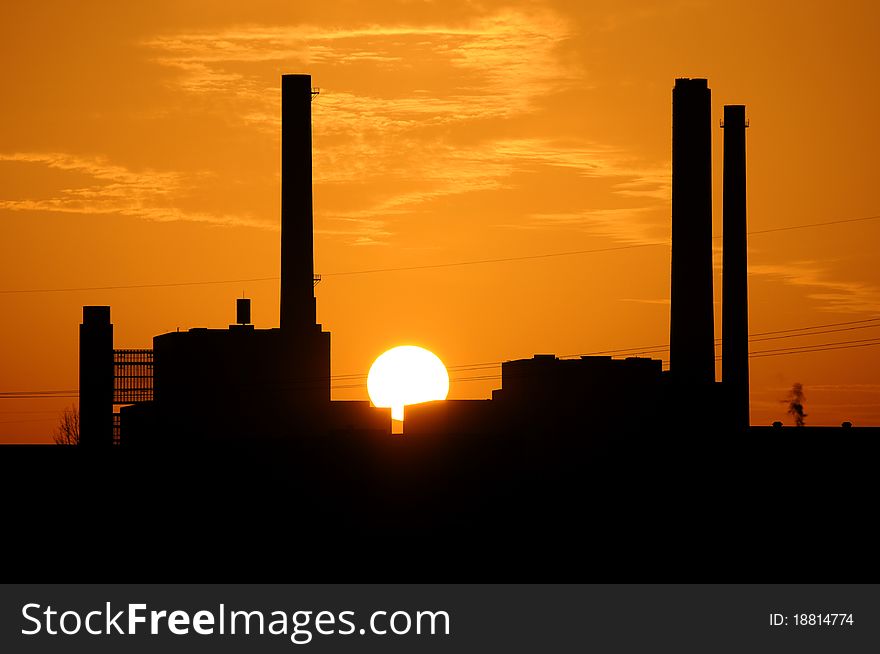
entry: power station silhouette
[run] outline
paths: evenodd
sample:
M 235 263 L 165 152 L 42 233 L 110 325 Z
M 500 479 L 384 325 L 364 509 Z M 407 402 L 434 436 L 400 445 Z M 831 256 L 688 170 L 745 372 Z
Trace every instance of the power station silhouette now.
M 388 412 L 370 407 L 368 402 L 346 401 L 330 402 L 330 334 L 317 325 L 314 287 L 311 138 L 311 102 L 315 94 L 309 75 L 285 75 L 282 79 L 282 143 L 280 328 L 256 330 L 250 323 L 250 299 L 237 299 L 236 323 L 225 330 L 198 328 L 155 336 L 152 350 L 114 350 L 109 307 L 84 306 L 80 342 L 80 382 L 81 446 L 88 448 L 118 444 L 150 446 L 197 446 L 242 438 L 283 437 L 292 433 L 371 429 L 382 432 Z M 113 405 L 127 405 L 114 418 Z
M 109 307 L 84 306 L 80 340 L 81 444 L 87 448 L 114 444 L 175 447 L 216 445 L 245 438 L 282 439 L 297 435 L 347 432 L 387 434 L 391 428 L 388 412 L 357 401 L 330 400 L 330 336 L 316 321 L 312 194 L 311 103 L 315 95 L 309 75 L 282 76 L 282 163 L 280 328 L 259 330 L 250 325 L 250 300 L 237 299 L 237 323 L 224 330 L 199 328 L 155 336 L 152 350 L 114 350 Z M 601 430 L 631 431 L 693 419 L 704 410 L 724 419 L 717 427 L 742 431 L 749 426 L 744 106 L 725 106 L 723 383 L 715 383 L 712 244 L 711 95 L 705 79 L 677 79 L 673 93 L 672 299 L 669 371 L 664 372 L 660 360 L 590 356 L 568 361 L 549 355 L 502 363 L 502 384 L 490 400 L 458 400 L 410 406 L 406 424 L 407 436 L 454 433 L 463 435 L 560 432 L 572 435 Z
M 85 306 L 80 331 L 80 447 L 2 448 L 0 478 L 11 557 L 58 577 L 99 577 L 116 571 L 197 581 L 273 579 L 389 579 L 562 581 L 634 578 L 691 580 L 702 573 L 735 581 L 751 575 L 810 569 L 820 574 L 856 572 L 873 559 L 873 465 L 878 453 L 876 429 L 778 429 L 749 426 L 749 388 L 745 130 L 748 126 L 743 105 L 724 106 L 722 382 L 715 381 L 712 241 L 711 96 L 706 79 L 677 79 L 673 92 L 673 154 L 670 370 L 659 359 L 590 356 L 572 360 L 546 354 L 502 363 L 502 384 L 490 400 L 442 401 L 409 406 L 404 437 L 390 436 L 390 412 L 364 403 L 330 398 L 330 335 L 316 322 L 311 163 L 311 77 L 305 74 L 282 77 L 282 202 L 280 327 L 254 329 L 248 299 L 236 299 L 236 323 L 225 329 L 193 329 L 154 336 L 152 349 L 115 349 L 109 306 Z

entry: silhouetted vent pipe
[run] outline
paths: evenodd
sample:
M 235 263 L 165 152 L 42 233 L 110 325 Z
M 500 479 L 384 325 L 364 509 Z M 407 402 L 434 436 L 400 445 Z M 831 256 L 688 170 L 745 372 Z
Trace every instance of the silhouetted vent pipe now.
M 248 325 L 251 321 L 251 300 L 248 298 L 238 298 L 236 301 L 236 323 L 240 325 Z

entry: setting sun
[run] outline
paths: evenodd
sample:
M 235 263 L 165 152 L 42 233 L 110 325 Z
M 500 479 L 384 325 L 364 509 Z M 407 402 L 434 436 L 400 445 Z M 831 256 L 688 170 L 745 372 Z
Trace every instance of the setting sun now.
M 392 419 L 400 421 L 404 420 L 404 406 L 430 401 L 446 399 L 449 389 L 449 379 L 447 371 L 443 363 L 435 354 L 421 347 L 408 345 L 393 348 L 380 355 L 371 366 L 367 381 L 368 393 L 373 404 L 377 407 L 392 408 Z

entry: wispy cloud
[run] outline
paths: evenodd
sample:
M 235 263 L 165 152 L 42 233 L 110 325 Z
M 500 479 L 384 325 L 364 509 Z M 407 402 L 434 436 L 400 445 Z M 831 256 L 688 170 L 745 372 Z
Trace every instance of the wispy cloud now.
M 372 245 L 393 240 L 399 217 L 424 211 L 440 198 L 472 192 L 513 188 L 512 175 L 525 170 L 551 175 L 573 170 L 582 177 L 607 179 L 605 196 L 588 209 L 575 205 L 571 211 L 509 216 L 504 225 L 521 229 L 580 229 L 629 243 L 661 239 L 662 225 L 655 209 L 669 202 L 670 188 L 669 164 L 640 161 L 621 149 L 597 143 L 552 140 L 538 135 L 513 139 L 497 126 L 510 119 L 546 110 L 546 100 L 567 89 L 588 87 L 585 70 L 561 54 L 560 46 L 574 34 L 567 20 L 553 11 L 508 9 L 451 24 L 362 25 L 329 27 L 314 25 L 238 25 L 210 31 L 158 35 L 142 42 L 156 62 L 176 72 L 170 82 L 267 135 L 277 138 L 280 118 L 277 76 L 279 68 L 314 70 L 316 83 L 325 78 L 329 85 L 314 103 L 314 181 L 360 197 L 357 206 L 334 205 L 318 207 L 318 233 L 339 237 L 354 245 Z M 375 82 L 387 68 L 388 84 L 363 85 L 360 74 Z M 429 76 L 411 75 L 418 70 L 433 71 Z
M 495 144 L 498 155 L 513 157 L 518 160 L 535 162 L 547 165 L 573 169 L 585 177 L 600 177 L 619 178 L 612 187 L 615 194 L 626 197 L 643 197 L 665 200 L 671 199 L 671 170 L 669 166 L 650 165 L 636 160 L 621 150 L 597 144 L 564 143 L 545 139 L 505 139 Z
M 383 187 L 389 189 L 377 197 L 355 208 L 343 209 L 323 209 L 319 211 L 321 226 L 316 229 L 316 233 L 346 237 L 351 245 L 368 245 L 387 244 L 394 233 L 390 226 L 394 220 L 423 211 L 432 202 L 454 195 L 502 188 L 513 169 L 512 162 L 496 157 L 483 147 L 455 148 L 442 144 L 420 146 L 404 139 L 400 144 L 400 151 L 405 153 L 408 147 L 418 148 L 419 152 L 406 159 L 408 165 L 404 166 L 399 162 L 389 164 L 382 177 Z M 323 182 L 350 183 L 354 181 L 336 167 L 330 168 L 336 171 L 336 176 L 320 177 Z M 364 181 L 377 174 L 375 169 L 364 170 Z M 374 158 L 368 157 L 363 160 L 363 165 L 368 167 Z M 337 154 L 343 155 L 341 147 Z
M 635 298 L 622 298 L 618 301 L 624 302 L 642 304 L 651 305 L 670 306 L 670 299 L 668 298 L 649 299 Z
M 386 218 L 416 212 L 419 206 L 446 196 L 464 193 L 511 188 L 511 175 L 518 171 L 562 168 L 576 171 L 580 176 L 605 179 L 610 182 L 611 194 L 620 198 L 612 201 L 632 204 L 631 197 L 640 195 L 652 200 L 647 205 L 547 213 L 532 213 L 498 225 L 514 229 L 571 229 L 608 237 L 623 243 L 658 243 L 665 240 L 668 227 L 663 213 L 668 208 L 666 204 L 656 202 L 655 198 L 668 198 L 669 173 L 665 168 L 640 167 L 620 153 L 606 148 L 566 145 L 541 139 L 499 139 L 465 147 L 441 143 L 425 144 L 402 138 L 389 154 L 389 159 L 397 155 L 398 161 L 389 162 L 382 175 L 385 180 L 401 183 L 417 180 L 418 189 L 398 192 L 364 207 L 341 214 L 325 214 L 330 218 L 339 217 L 369 219 Z M 326 182 L 352 181 L 361 167 L 370 165 L 375 159 L 364 151 L 364 158 L 347 159 L 342 147 L 332 150 L 334 163 L 338 160 L 341 165 L 329 165 L 329 176 L 317 175 L 316 179 Z M 362 170 L 365 178 L 376 172 Z
M 668 227 L 663 220 L 658 218 L 665 206 L 656 206 L 625 208 L 588 210 L 572 212 L 552 213 L 533 213 L 517 224 L 508 224 L 507 227 L 522 229 L 564 229 L 584 232 L 595 235 L 607 237 L 617 242 L 635 245 L 660 244 L 666 242 L 666 233 Z
M 84 175 L 89 181 L 86 185 L 54 189 L 47 198 L 0 199 L 0 210 L 49 212 L 78 214 L 131 216 L 158 222 L 184 221 L 217 225 L 257 227 L 267 229 L 277 229 L 277 225 L 267 224 L 246 216 L 220 215 L 181 209 L 177 204 L 180 195 L 188 189 L 196 176 L 173 172 L 148 170 L 134 171 L 100 157 L 91 158 L 65 153 L 0 153 L 0 161 L 29 165 L 37 165 L 52 169 Z
M 372 25 L 332 29 L 311 25 L 269 26 L 235 26 L 211 32 L 191 32 L 157 36 L 144 42 L 157 62 L 178 72 L 172 81 L 185 91 L 214 98 L 224 110 L 277 137 L 279 126 L 277 71 L 280 66 L 322 70 L 327 80 L 350 80 L 325 89 L 313 106 L 315 142 L 315 182 L 319 184 L 371 184 L 376 191 L 356 208 L 321 208 L 319 233 L 347 237 L 352 244 L 377 244 L 393 237 L 392 219 L 419 210 L 444 196 L 510 187 L 510 175 L 529 166 L 574 169 L 584 176 L 611 178 L 614 197 L 667 201 L 669 194 L 669 168 L 632 161 L 625 153 L 597 144 L 560 143 L 540 138 L 504 138 L 474 127 L 485 121 L 498 122 L 542 110 L 539 102 L 575 84 L 585 88 L 584 72 L 560 55 L 558 46 L 572 35 L 568 23 L 556 13 L 507 10 L 456 25 L 426 24 Z M 645 210 L 608 208 L 581 215 L 579 220 L 615 234 L 614 221 L 625 211 L 637 215 Z M 365 89 L 352 79 L 351 69 L 367 65 L 375 81 L 375 70 L 394 66 L 388 85 Z M 407 70 L 434 70 L 436 79 L 407 76 Z M 536 227 L 540 221 L 528 218 L 524 227 Z
M 782 264 L 749 264 L 749 275 L 760 275 L 778 279 L 788 284 L 805 289 L 805 298 L 816 301 L 819 309 L 823 311 L 845 313 L 880 313 L 880 287 L 861 281 L 835 280 L 825 263 L 814 261 L 795 261 Z
M 359 125 L 378 119 L 381 126 L 431 115 L 438 119 L 455 120 L 516 115 L 529 109 L 533 100 L 576 78 L 570 67 L 562 64 L 556 53 L 559 43 L 570 35 L 566 22 L 553 12 L 524 12 L 510 10 L 475 19 L 463 26 L 428 24 L 370 25 L 351 28 L 330 28 L 306 24 L 283 26 L 236 26 L 214 31 L 159 35 L 143 43 L 156 52 L 155 61 L 180 71 L 175 83 L 192 92 L 223 92 L 248 101 L 258 100 L 257 93 L 271 106 L 265 117 L 277 116 L 275 99 L 267 89 L 274 87 L 274 80 L 264 80 L 252 72 L 255 64 L 296 64 L 311 68 L 317 66 L 391 66 L 406 69 L 417 65 L 446 71 L 455 81 L 455 90 L 440 98 L 413 88 L 396 88 L 391 81 L 376 97 L 330 90 L 335 97 L 326 101 L 336 110 L 331 120 L 344 124 L 355 117 Z
M 315 234 L 345 237 L 353 245 L 361 246 L 368 245 L 387 245 L 387 239 L 391 234 L 387 227 L 387 222 L 380 219 L 374 219 L 354 217 L 336 216 L 332 215 L 322 222 L 329 223 L 330 227 L 316 227 Z

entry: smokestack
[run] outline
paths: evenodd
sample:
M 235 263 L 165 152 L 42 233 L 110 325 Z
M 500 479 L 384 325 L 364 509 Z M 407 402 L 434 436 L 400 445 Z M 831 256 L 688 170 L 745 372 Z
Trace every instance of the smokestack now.
M 83 320 L 79 330 L 79 402 L 80 424 L 80 445 L 87 448 L 96 447 L 100 448 L 112 446 L 113 442 L 114 359 L 113 348 L 113 326 L 110 320 L 110 306 L 83 306 Z
M 725 105 L 724 111 L 723 228 L 722 376 L 733 424 L 739 428 L 746 428 L 750 425 L 749 402 L 748 318 L 746 191 L 745 132 L 747 126 L 744 105 Z
M 280 327 L 286 331 L 298 331 L 314 327 L 316 321 L 314 286 L 311 136 L 311 111 L 312 89 L 310 75 L 282 75 L 282 135 L 281 270 Z
M 671 276 L 670 371 L 673 380 L 687 384 L 708 384 L 715 381 L 712 246 L 711 139 L 711 95 L 706 79 L 676 79 L 673 94 L 672 267 Z

